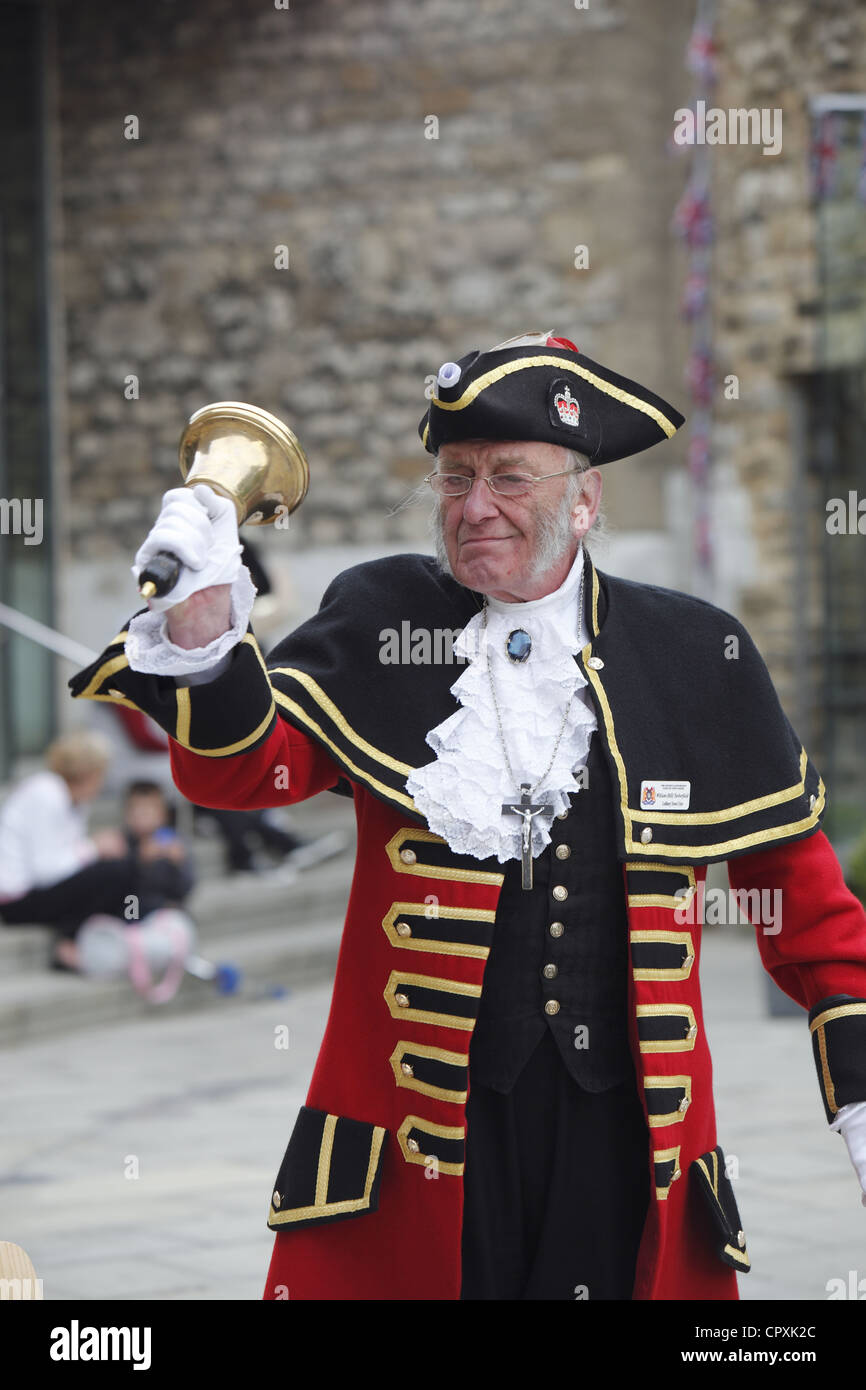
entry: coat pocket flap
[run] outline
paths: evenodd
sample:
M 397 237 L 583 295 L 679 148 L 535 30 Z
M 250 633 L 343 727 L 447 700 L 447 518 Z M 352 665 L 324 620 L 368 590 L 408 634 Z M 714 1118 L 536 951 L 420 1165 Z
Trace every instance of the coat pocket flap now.
M 746 1247 L 746 1241 L 731 1181 L 725 1170 L 725 1157 L 720 1145 L 701 1155 L 693 1161 L 690 1167 L 709 1209 L 717 1234 L 717 1252 L 721 1260 L 741 1272 L 749 1272 L 750 1262 Z
M 376 1210 L 386 1130 L 379 1126 L 302 1105 L 274 1185 L 267 1224 L 272 1231 L 340 1219 Z

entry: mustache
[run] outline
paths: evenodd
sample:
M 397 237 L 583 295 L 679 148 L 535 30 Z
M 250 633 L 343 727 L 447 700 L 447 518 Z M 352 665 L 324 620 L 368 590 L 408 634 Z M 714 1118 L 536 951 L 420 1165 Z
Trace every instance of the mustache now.
M 542 510 L 537 513 L 533 557 L 528 571 L 532 578 L 538 578 L 554 565 L 569 548 L 574 538 L 571 527 L 571 499 L 567 495 L 554 510 Z M 445 540 L 442 508 L 440 503 L 436 501 L 428 519 L 428 529 L 432 537 L 436 559 L 440 569 L 451 577 L 456 578 L 450 563 Z M 494 537 L 477 537 L 477 539 L 491 539 Z

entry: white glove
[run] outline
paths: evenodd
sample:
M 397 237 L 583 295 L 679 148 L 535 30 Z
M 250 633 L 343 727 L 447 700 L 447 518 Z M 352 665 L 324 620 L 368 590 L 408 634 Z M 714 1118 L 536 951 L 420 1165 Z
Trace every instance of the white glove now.
M 178 487 L 164 493 L 162 508 L 155 524 L 136 554 L 132 572 L 137 582 L 148 561 L 160 550 L 176 554 L 183 566 L 178 582 L 167 595 L 147 600 L 151 611 L 162 612 L 186 599 L 193 593 L 212 585 L 233 583 L 241 569 L 241 546 L 238 536 L 235 505 L 227 498 L 221 497 L 205 484 L 197 484 L 192 488 Z
M 835 1131 L 841 1132 L 847 1146 L 850 1159 L 855 1169 L 863 1191 L 861 1202 L 866 1207 L 866 1101 L 844 1105 L 839 1111 L 830 1127 Z
M 180 648 L 171 642 L 167 629 L 168 619 L 165 613 L 153 611 L 142 612 L 130 619 L 125 644 L 125 653 L 131 670 L 175 678 L 201 675 L 204 680 L 211 680 L 221 674 L 227 664 L 224 659 L 245 636 L 256 593 L 247 566 L 241 565 L 239 573 L 231 587 L 231 628 L 204 647 L 192 649 Z M 199 683 L 182 679 L 181 684 Z

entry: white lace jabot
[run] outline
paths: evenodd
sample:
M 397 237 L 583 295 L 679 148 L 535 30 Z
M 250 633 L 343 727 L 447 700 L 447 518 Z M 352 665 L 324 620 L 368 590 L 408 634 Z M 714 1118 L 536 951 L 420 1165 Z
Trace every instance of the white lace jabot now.
M 536 600 L 512 604 L 489 598 L 486 642 L 481 612 L 471 619 L 453 646 L 456 653 L 470 660 L 451 690 L 462 707 L 425 737 L 437 758 L 410 774 L 405 786 L 433 832 L 443 837 L 454 851 L 482 858 L 494 856 L 501 862 L 521 856 L 521 818 L 501 813 L 502 803 L 520 798 L 519 784 L 526 781 L 534 789 L 549 762 L 561 727 L 566 703 L 572 696 L 569 717 L 552 767 L 532 798 L 552 805 L 552 811 L 535 816 L 532 822 L 532 855 L 536 858 L 549 842 L 553 817 L 567 809 L 569 795 L 581 789 L 575 771 L 585 765 L 597 721 L 584 676 L 573 657 L 589 640 L 577 602 L 584 556 L 582 544 L 566 579 L 557 591 Z M 520 665 L 510 660 L 504 647 L 510 633 L 519 627 L 529 633 L 533 645 L 528 659 Z M 514 779 L 508 772 L 490 689 L 487 667 L 489 659 Z

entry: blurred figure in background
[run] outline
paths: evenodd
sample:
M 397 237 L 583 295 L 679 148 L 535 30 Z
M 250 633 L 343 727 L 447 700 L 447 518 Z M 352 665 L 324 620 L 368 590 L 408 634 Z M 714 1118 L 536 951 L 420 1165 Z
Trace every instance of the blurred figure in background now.
M 175 813 L 158 783 L 140 780 L 129 784 L 125 792 L 123 813 L 124 829 L 131 866 L 136 866 L 139 889 L 139 917 L 143 918 L 151 912 L 169 905 L 179 906 L 187 898 L 195 883 L 195 877 L 186 846 L 174 827 Z
M 335 831 L 308 841 L 279 824 L 273 812 L 266 810 L 229 810 L 195 806 L 196 820 L 209 819 L 216 823 L 222 840 L 226 874 L 270 872 L 286 883 L 291 882 L 299 871 L 340 853 L 346 848 L 349 838 L 344 832 Z M 269 852 L 277 861 L 274 866 L 263 857 L 261 850 Z
M 102 788 L 110 756 L 107 743 L 93 732 L 77 731 L 59 737 L 47 748 L 45 769 L 25 778 L 11 793 L 0 810 L 0 918 L 7 925 L 54 925 L 58 930 L 51 963 L 59 969 L 75 969 L 74 936 L 81 921 L 93 912 L 116 910 L 128 888 L 125 838 L 117 829 L 107 828 L 88 835 L 84 807 L 95 799 Z

